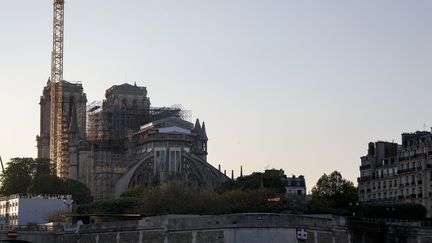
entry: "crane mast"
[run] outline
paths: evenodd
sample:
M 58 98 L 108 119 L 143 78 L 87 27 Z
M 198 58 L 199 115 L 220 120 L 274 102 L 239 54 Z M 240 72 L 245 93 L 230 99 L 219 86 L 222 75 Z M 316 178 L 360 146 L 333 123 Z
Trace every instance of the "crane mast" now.
M 51 162 L 55 164 L 57 171 L 57 175 L 60 177 L 65 177 L 66 172 L 64 163 L 64 157 L 63 153 L 65 144 L 64 142 L 63 123 L 63 58 L 64 36 L 64 0 L 54 0 L 53 7 L 53 47 L 51 57 L 51 97 L 50 104 L 51 108 L 50 115 L 50 156 Z

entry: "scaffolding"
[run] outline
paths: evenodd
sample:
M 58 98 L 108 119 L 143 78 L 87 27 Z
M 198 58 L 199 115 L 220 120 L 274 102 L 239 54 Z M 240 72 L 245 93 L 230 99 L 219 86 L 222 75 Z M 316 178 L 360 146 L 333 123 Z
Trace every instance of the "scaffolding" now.
M 168 117 L 177 117 L 183 119 L 189 119 L 190 115 L 189 111 L 183 109 L 179 104 L 171 107 L 155 107 L 145 108 L 112 106 L 103 102 L 97 101 L 91 103 L 87 108 L 88 119 L 87 122 L 87 138 L 94 141 L 109 140 L 116 140 L 123 139 L 135 132 L 139 130 L 142 125 Z
M 65 130 L 67 128 L 64 123 L 63 110 L 63 57 L 64 35 L 64 0 L 54 0 L 53 7 L 53 43 L 51 69 L 51 113 L 50 120 L 51 118 L 50 131 L 50 158 L 53 163 L 55 163 L 57 170 L 57 175 L 60 177 L 67 177 L 67 159 L 67 154 L 66 150 L 67 146 L 67 140 Z

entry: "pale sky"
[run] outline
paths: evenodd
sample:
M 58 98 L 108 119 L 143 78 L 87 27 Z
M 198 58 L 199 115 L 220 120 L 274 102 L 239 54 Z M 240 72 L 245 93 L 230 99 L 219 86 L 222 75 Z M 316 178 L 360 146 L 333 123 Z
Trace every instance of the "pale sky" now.
M 432 126 L 432 114 L 430 110 L 432 82 L 432 1 L 370 0 L 357 1 L 225 0 L 66 0 L 65 54 L 64 75 L 67 81 L 81 81 L 89 101 L 102 100 L 106 88 L 126 82 L 146 86 L 153 106 L 180 104 L 192 112 L 192 117 L 205 121 L 209 139 L 209 160 L 216 168 L 219 163 L 230 172 L 233 168 L 237 177 L 241 164 L 245 174 L 270 168 L 284 169 L 287 174 L 305 175 L 309 191 L 322 174 L 337 170 L 345 177 L 355 182 L 359 172 L 360 156 L 365 155 L 368 141 L 384 140 L 400 142 L 400 133 L 426 129 Z M 14 1 L 0 0 L 0 154 L 5 162 L 12 157 L 36 156 L 35 138 L 39 131 L 39 97 L 50 73 L 52 0 L 32 0 Z

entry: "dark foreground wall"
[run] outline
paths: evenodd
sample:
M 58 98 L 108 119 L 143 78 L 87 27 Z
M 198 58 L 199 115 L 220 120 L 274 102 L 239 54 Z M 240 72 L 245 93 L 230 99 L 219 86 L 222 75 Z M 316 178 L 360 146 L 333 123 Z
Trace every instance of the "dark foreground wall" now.
M 343 218 L 334 218 L 330 216 L 323 216 L 319 217 L 291 215 L 271 214 L 237 214 L 233 215 L 207 216 L 185 216 L 175 215 L 146 218 L 142 220 L 119 224 L 109 224 L 86 226 L 81 229 L 79 235 L 74 233 L 67 233 L 59 236 L 58 242 L 75 243 L 79 239 L 81 243 L 88 243 L 92 242 L 105 243 L 126 243 L 130 242 L 155 243 L 199 243 L 203 242 L 212 243 L 233 243 L 237 242 L 260 243 L 296 242 L 327 243 L 344 243 L 349 242 L 349 235 L 346 233 L 345 222 Z M 307 233 L 307 240 L 297 241 L 297 231 L 302 229 Z
M 342 217 L 327 215 L 313 215 L 261 214 L 235 214 L 231 215 L 202 216 L 194 215 L 173 215 L 145 218 L 141 220 L 107 223 L 96 225 L 84 225 L 77 230 L 75 226 L 52 232 L 18 232 L 18 239 L 36 243 L 60 242 L 101 243 L 207 243 L 289 243 L 293 242 L 318 243 L 432 243 L 432 224 L 425 224 L 425 222 L 403 222 L 376 220 L 346 220 Z M 297 236 L 299 231 L 304 231 L 307 235 L 306 239 L 298 241 Z M 7 240 L 5 232 L 0 232 L 0 241 Z
M 378 219 L 374 220 L 372 219 L 354 220 L 350 219 L 348 222 L 348 228 L 350 232 L 352 243 L 432 243 L 432 226 L 431 222 L 413 221 L 406 221 L 386 220 Z

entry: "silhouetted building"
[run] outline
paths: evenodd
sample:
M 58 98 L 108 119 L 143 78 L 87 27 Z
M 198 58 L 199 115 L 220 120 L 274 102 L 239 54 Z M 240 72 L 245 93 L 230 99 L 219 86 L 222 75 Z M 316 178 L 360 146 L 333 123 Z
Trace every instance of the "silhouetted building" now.
M 301 175 L 297 177 L 294 175 L 290 176 L 292 177 L 287 177 L 285 174 L 284 170 L 280 169 L 281 170 L 271 169 L 267 169 L 269 170 L 265 170 L 265 175 L 273 176 L 276 177 L 280 177 L 283 184 L 286 190 L 286 193 L 290 195 L 294 194 L 297 195 L 306 195 L 306 184 L 305 179 L 303 175 Z

